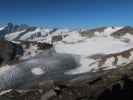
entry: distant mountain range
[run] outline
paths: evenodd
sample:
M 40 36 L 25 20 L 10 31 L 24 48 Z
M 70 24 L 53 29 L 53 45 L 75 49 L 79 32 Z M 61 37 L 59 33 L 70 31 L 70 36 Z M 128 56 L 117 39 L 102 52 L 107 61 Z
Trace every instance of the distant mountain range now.
M 61 40 L 65 37 L 70 36 L 68 35 L 74 32 L 78 33 L 82 36 L 87 37 L 91 37 L 95 35 L 101 34 L 106 35 L 108 34 L 114 37 L 118 37 L 117 38 L 122 36 L 126 34 L 126 33 L 133 34 L 133 27 L 128 26 L 122 27 L 114 27 L 116 26 L 110 27 L 101 27 L 93 29 L 81 29 L 77 30 L 67 29 L 51 28 L 39 27 L 30 26 L 25 24 L 18 25 L 11 23 L 6 24 L 8 25 L 1 25 L 0 28 L 0 39 L 4 39 L 12 41 L 22 40 L 27 41 L 27 40 L 32 41 L 47 42 L 51 43 L 52 42 L 56 42 Z

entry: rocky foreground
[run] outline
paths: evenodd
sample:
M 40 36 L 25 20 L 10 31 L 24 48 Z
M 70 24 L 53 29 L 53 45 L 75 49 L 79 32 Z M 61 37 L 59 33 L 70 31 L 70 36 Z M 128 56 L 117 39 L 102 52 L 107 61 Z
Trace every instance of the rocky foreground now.
M 43 82 L 37 87 L 31 89 L 21 90 L 22 89 L 18 90 L 10 89 L 11 90 L 2 91 L 0 94 L 0 100 L 120 100 L 132 100 L 133 98 L 133 65 L 132 63 L 126 66 L 121 66 L 118 68 L 114 70 L 112 70 L 100 72 L 95 73 L 95 77 L 93 76 L 94 77 L 90 79 L 89 74 L 84 76 L 85 77 L 78 77 L 77 79 L 65 82 L 66 81 L 51 81 L 53 80 Z

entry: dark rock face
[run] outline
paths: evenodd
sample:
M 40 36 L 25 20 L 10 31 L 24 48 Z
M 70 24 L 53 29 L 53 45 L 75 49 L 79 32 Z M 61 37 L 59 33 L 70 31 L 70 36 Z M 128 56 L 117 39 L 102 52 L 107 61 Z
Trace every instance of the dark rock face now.
M 38 48 L 38 50 L 42 50 L 49 49 L 53 47 L 53 45 L 48 43 L 43 43 L 32 41 L 21 41 L 19 40 L 21 46 L 25 48 L 26 49 L 30 48 L 31 45 L 35 46 L 35 44 Z
M 39 100 L 40 98 L 40 92 L 37 90 L 28 91 L 24 92 L 21 93 L 15 90 L 10 90 L 12 91 L 8 92 L 5 94 L 1 96 L 0 95 L 0 100 Z
M 62 38 L 63 40 L 62 35 L 57 35 L 52 37 L 52 42 L 57 42 L 62 40 Z
M 52 44 L 46 43 L 38 43 L 38 45 L 39 49 L 43 50 L 52 48 L 54 46 Z
M 123 83 L 123 87 L 119 82 L 112 85 L 111 88 L 105 87 L 107 88 L 103 89 L 101 93 L 95 97 L 90 95 L 92 92 L 90 90 L 90 86 L 89 88 L 88 84 L 84 85 L 81 85 L 77 87 L 73 86 L 61 86 L 56 84 L 52 87 L 51 88 L 53 89 L 45 89 L 43 88 L 39 89 L 35 89 L 23 91 L 19 92 L 21 91 L 12 90 L 0 96 L 0 99 L 3 100 L 133 100 L 133 80 L 132 80 L 127 77 L 127 78 L 124 79 L 120 81 L 124 82 Z M 101 91 L 99 90 L 98 90 L 96 91 Z M 99 88 L 100 90 L 100 87 Z
M 0 64 L 5 64 L 10 63 L 14 60 L 16 60 L 14 59 L 18 56 L 22 56 L 23 54 L 23 48 L 21 46 L 8 41 L 2 40 L 0 40 Z
M 117 84 L 112 85 L 111 89 L 106 88 L 98 97 L 98 100 L 133 100 L 133 80 L 132 80 L 127 77 L 126 77 L 122 79 L 123 83 L 123 85 L 122 87 L 120 83 L 115 83 Z

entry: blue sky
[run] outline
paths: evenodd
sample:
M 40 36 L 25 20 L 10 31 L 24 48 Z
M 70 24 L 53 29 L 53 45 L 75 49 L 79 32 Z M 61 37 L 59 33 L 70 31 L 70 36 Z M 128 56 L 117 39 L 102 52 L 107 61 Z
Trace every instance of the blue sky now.
M 119 26 L 128 25 L 132 25 L 133 27 L 133 0 L 0 0 L 0 23 L 3 24 L 10 22 L 13 22 L 19 24 L 24 24 L 44 26 L 53 27 L 91 27 L 106 26 L 115 25 Z

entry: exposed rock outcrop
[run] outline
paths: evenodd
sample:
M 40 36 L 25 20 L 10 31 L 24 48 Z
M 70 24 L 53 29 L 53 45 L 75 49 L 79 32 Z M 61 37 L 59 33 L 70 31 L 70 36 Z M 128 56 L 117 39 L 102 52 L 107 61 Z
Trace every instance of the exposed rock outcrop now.
M 16 57 L 22 56 L 24 52 L 22 47 L 19 45 L 8 41 L 2 40 L 0 40 L 0 62 L 1 66 L 3 64 L 9 64 L 16 60 L 18 58 Z

